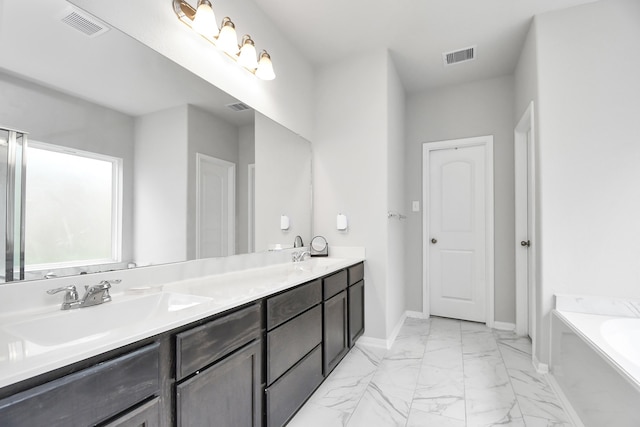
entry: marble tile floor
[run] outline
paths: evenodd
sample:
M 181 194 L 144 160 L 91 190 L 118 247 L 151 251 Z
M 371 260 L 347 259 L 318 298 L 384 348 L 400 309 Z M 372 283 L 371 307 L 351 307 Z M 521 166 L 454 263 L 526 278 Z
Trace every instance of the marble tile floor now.
M 427 320 L 407 318 L 390 351 L 358 344 L 353 348 L 290 422 L 287 427 L 374 427 L 399 426 L 470 427 L 501 426 L 542 427 L 546 426 L 563 427 L 572 426 L 562 407 L 543 375 L 538 375 L 531 363 L 531 341 L 527 338 L 517 337 L 514 333 L 494 330 L 477 323 L 435 317 Z

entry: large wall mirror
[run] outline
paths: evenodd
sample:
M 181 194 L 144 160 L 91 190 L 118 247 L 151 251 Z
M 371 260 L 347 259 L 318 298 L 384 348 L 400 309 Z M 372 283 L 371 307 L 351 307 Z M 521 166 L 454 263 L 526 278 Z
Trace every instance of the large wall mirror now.
M 296 235 L 311 238 L 311 150 L 310 143 L 113 27 L 98 31 L 82 18 L 91 18 L 63 0 L 4 0 L 0 2 L 0 184 L 3 193 L 0 208 L 0 238 L 6 239 L 8 217 L 16 222 L 9 225 L 15 261 L 4 259 L 17 265 L 22 251 L 25 272 L 3 277 L 0 281 L 26 280 L 137 267 L 259 251 L 291 246 Z M 281 214 L 291 218 L 287 231 L 280 228 Z M 24 153 L 14 144 L 26 135 L 27 144 Z M 15 167 L 25 156 L 26 173 Z

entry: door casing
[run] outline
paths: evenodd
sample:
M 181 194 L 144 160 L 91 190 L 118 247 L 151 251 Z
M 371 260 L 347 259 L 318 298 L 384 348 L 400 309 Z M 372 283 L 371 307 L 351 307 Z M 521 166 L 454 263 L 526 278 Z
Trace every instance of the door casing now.
M 458 147 L 485 146 L 485 159 L 486 213 L 485 220 L 486 242 L 486 258 L 485 262 L 486 282 L 486 301 L 485 306 L 486 314 L 485 318 L 487 327 L 493 327 L 494 323 L 494 201 L 493 170 L 493 135 L 423 143 L 423 256 L 423 314 L 425 318 L 430 317 L 430 308 L 429 293 L 430 289 L 429 276 L 429 258 L 431 246 L 429 242 L 430 231 L 428 214 L 430 179 L 430 155 L 433 151 Z

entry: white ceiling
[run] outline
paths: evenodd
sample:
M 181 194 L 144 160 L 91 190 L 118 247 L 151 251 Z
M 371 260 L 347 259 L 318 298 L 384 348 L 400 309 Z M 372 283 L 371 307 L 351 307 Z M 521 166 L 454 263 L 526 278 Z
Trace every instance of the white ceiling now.
M 253 111 L 233 112 L 224 105 L 235 103 L 236 99 L 128 36 L 113 28 L 101 35 L 91 38 L 61 22 L 61 18 L 73 8 L 64 0 L 0 0 L 0 70 L 29 81 L 111 108 L 129 115 L 136 116 L 187 104 L 195 105 L 237 125 L 253 123 Z
M 326 0 L 312 1 L 290 0 L 253 0 L 313 64 L 322 65 L 379 48 L 388 48 L 406 90 L 415 91 L 511 74 L 515 67 L 532 18 L 537 14 L 591 2 L 595 0 Z M 444 68 L 442 57 L 443 52 L 465 48 L 477 44 L 477 60 Z

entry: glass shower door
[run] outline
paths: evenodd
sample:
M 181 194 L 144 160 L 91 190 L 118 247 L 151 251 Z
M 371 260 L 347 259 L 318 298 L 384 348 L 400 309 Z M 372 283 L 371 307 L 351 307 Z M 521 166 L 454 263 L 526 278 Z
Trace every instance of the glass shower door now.
M 0 128 L 0 199 L 3 203 L 4 209 L 0 208 L 0 238 L 5 244 L 4 257 L 0 257 L 0 282 L 9 282 L 17 280 L 24 280 L 24 242 L 25 230 L 24 226 L 26 165 L 25 155 L 27 143 L 27 135 L 23 132 L 10 129 Z

